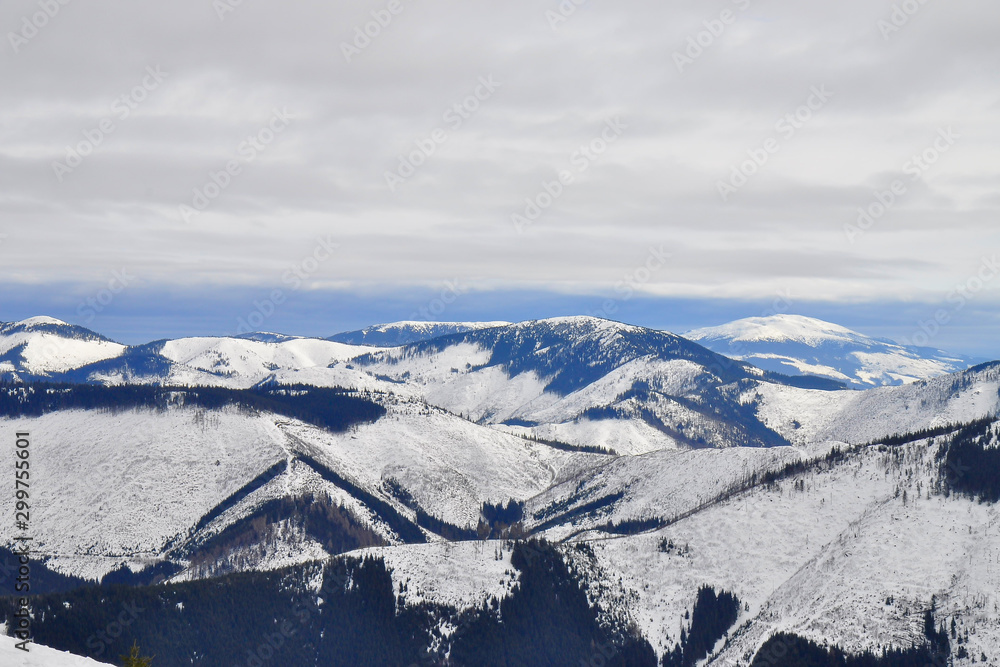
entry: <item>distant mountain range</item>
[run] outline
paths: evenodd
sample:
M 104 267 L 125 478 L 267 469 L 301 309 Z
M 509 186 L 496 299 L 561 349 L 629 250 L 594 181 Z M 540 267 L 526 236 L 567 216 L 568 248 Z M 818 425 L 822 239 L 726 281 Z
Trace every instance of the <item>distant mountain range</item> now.
M 762 369 L 789 375 L 811 375 L 830 378 L 860 389 L 890 385 L 899 385 L 960 371 L 988 360 L 955 355 L 934 348 L 903 346 L 887 340 L 872 338 L 835 324 L 794 314 L 742 319 L 720 326 L 693 330 L 682 335 L 722 355 L 748 362 Z
M 126 347 L 87 329 L 44 316 L 13 323 L 0 323 L 0 376 L 49 377 L 68 374 L 67 379 L 79 380 L 82 370 L 98 379 L 119 373 L 142 376 L 164 375 L 172 371 L 191 375 L 208 374 L 237 381 L 259 381 L 275 371 L 298 370 L 326 365 L 366 353 L 372 348 L 402 347 L 448 336 L 488 330 L 507 331 L 530 324 L 513 325 L 506 322 L 397 322 L 336 334 L 324 340 L 263 332 L 227 338 L 187 338 Z M 832 323 L 796 315 L 779 315 L 770 317 L 750 318 L 687 332 L 681 336 L 725 357 L 749 363 L 762 370 L 788 376 L 824 378 L 858 389 L 904 384 L 960 371 L 986 361 L 936 349 L 900 345 L 889 340 L 873 338 Z M 614 324 L 625 331 L 653 330 Z M 589 318 L 562 318 L 581 322 Z
M 394 347 L 422 341 L 442 336 L 476 330 L 504 326 L 511 323 L 502 321 L 492 322 L 434 322 L 404 321 L 395 323 L 376 325 L 361 330 L 341 333 L 331 336 L 327 340 L 349 344 L 379 347 Z
M 545 538 L 588 593 L 569 597 L 563 580 L 549 602 L 591 601 L 603 627 L 650 644 L 645 660 L 625 663 L 653 667 L 692 634 L 705 585 L 739 597 L 729 620 L 705 644 L 705 665 L 747 664 L 779 630 L 854 653 L 921 647 L 928 638 L 924 616 L 932 611 L 980 665 L 1000 657 L 997 485 L 1000 444 L 1000 361 L 964 369 L 960 358 L 904 348 L 816 320 L 783 316 L 679 335 L 590 317 L 565 317 L 516 323 L 398 323 L 343 335 L 367 345 L 262 332 L 233 338 L 182 338 L 126 347 L 85 329 L 42 317 L 0 327 L 0 424 L 31 436 L 31 480 L 47 494 L 32 515 L 35 582 L 64 578 L 38 601 L 37 629 L 47 645 L 83 654 L 128 600 L 148 611 L 97 659 L 121 655 L 132 635 L 167 664 L 227 665 L 231 646 L 252 645 L 278 621 L 263 584 L 294 593 L 323 627 L 296 625 L 307 640 L 274 648 L 283 664 L 331 664 L 286 651 L 363 641 L 347 634 L 328 585 L 362 597 L 370 584 L 385 595 L 371 619 L 419 618 L 403 633 L 445 664 L 461 618 L 473 618 L 478 639 L 503 630 L 482 623 L 502 600 L 504 625 L 535 608 L 509 599 L 550 590 L 507 539 Z M 330 580 L 331 568 L 349 555 L 373 557 L 386 568 L 380 578 Z M 562 612 L 544 619 L 556 637 L 568 632 Z M 585 648 L 546 664 L 588 664 Z M 68 587 L 101 581 L 119 585 L 63 594 Z M 0 513 L 13 517 L 15 498 L 0 494 Z M 228 616 L 260 615 L 256 631 Z M 10 530 L 0 545 L 0 562 L 13 544 Z M 0 624 L 11 618 L 0 596 Z M 58 389 L 31 381 L 67 382 Z M 203 632 L 213 618 L 223 630 Z

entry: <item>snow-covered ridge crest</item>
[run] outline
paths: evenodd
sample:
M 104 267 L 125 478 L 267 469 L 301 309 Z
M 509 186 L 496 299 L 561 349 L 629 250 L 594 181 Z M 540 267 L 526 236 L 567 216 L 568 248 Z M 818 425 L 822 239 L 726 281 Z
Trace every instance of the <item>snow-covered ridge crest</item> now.
M 16 323 L 22 326 L 29 327 L 40 325 L 59 325 L 68 326 L 68 323 L 52 317 L 44 316 L 37 316 L 22 320 Z
M 797 315 L 781 314 L 773 316 L 745 318 L 715 327 L 696 329 L 683 334 L 688 339 L 695 340 L 725 338 L 729 340 L 744 342 L 753 342 L 764 341 L 779 342 L 792 341 L 811 344 L 827 341 L 837 341 L 870 342 L 871 338 L 842 326 L 814 318 Z
M 699 329 L 683 334 L 687 339 L 693 340 L 718 353 L 753 364 L 762 369 L 789 375 L 814 375 L 838 380 L 860 389 L 888 385 L 899 385 L 965 370 L 978 361 L 982 361 L 933 349 L 899 345 L 891 341 L 870 337 L 842 326 L 816 319 L 797 315 L 776 315 L 743 319 L 716 327 Z
M 328 340 L 356 345 L 368 345 L 378 347 L 392 347 L 419 342 L 441 336 L 509 325 L 511 323 L 503 321 L 481 322 L 445 322 L 423 321 L 402 321 L 375 325 L 356 331 L 344 332 L 331 336 Z
M 125 351 L 127 347 L 87 329 L 49 317 L 41 316 L 26 319 L 18 322 L 0 323 L 0 373 L 12 373 L 44 376 L 65 372 L 89 364 L 118 357 Z

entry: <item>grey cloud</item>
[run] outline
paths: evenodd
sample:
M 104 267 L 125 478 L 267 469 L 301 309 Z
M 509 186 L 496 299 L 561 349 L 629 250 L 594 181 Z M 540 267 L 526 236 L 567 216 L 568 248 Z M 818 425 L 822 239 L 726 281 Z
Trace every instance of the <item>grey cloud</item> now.
M 460 276 L 492 285 L 609 288 L 652 244 L 671 243 L 684 251 L 649 289 L 714 285 L 737 293 L 766 295 L 788 277 L 813 278 L 814 299 L 910 298 L 920 289 L 945 290 L 964 266 L 965 249 L 992 235 L 997 199 L 988 189 L 997 179 L 995 73 L 1000 53 L 993 34 L 1000 7 L 985 0 L 928 3 L 886 41 L 877 23 L 891 14 L 890 2 L 796 3 L 788 0 L 718 3 L 589 0 L 553 31 L 545 14 L 559 3 L 418 2 L 410 1 L 348 64 L 340 47 L 388 3 L 244 2 L 220 20 L 210 2 L 136 3 L 110 0 L 94 3 L 70 2 L 15 55 L 7 38 L 0 45 L 0 213 L 6 234 L 0 276 L 8 282 L 96 280 L 114 267 L 139 263 L 151 284 L 269 285 L 322 234 L 332 234 L 349 250 L 318 277 L 319 284 L 424 283 Z M 910 186 L 906 199 L 854 245 L 845 241 L 842 228 L 946 125 L 964 135 L 955 150 Z M 812 87 L 826 84 L 835 94 L 724 204 L 716 185 L 776 131 L 775 122 L 805 102 Z M 296 119 L 190 222 L 182 222 L 179 211 L 267 120 L 274 109 L 288 107 Z M 109 116 L 117 127 L 61 184 L 51 165 Z M 574 171 L 574 179 L 523 235 L 510 222 L 562 170 Z M 575 150 L 599 137 L 604 120 L 617 115 L 629 125 L 621 138 L 580 172 L 572 160 Z M 737 17 L 681 74 L 673 58 L 727 7 Z M 392 193 L 384 177 L 439 127 L 448 138 Z M 142 81 L 146 67 L 159 65 L 169 75 L 126 119 L 117 119 L 111 104 Z M 453 130 L 444 115 L 490 74 L 503 85 Z M 21 0 L 8 3 L 0 32 L 14 31 L 39 5 Z

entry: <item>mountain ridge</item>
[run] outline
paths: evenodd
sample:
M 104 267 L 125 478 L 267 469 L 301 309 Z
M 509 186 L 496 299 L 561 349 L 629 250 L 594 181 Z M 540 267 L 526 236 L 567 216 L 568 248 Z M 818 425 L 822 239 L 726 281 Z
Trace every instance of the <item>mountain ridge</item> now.
M 796 315 L 777 315 L 741 319 L 718 326 L 689 331 L 682 335 L 722 354 L 751 363 L 760 368 L 789 375 L 813 375 L 837 380 L 859 389 L 890 385 L 899 385 L 965 370 L 982 360 L 929 348 L 907 347 L 883 338 L 870 337 L 842 326 L 814 318 Z

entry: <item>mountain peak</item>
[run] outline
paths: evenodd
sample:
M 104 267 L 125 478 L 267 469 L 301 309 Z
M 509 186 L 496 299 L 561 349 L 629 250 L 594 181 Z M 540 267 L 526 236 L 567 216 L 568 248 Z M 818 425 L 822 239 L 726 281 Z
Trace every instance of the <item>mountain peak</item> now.
M 15 324 L 27 328 L 38 326 L 54 325 L 55 326 L 71 326 L 66 322 L 52 317 L 44 316 L 36 316 L 16 322 Z
M 964 370 L 969 367 L 971 360 L 937 350 L 906 347 L 885 339 L 873 338 L 839 325 L 810 317 L 783 314 L 766 317 L 745 318 L 719 326 L 694 330 L 683 335 L 719 353 L 767 370 L 788 374 L 818 375 L 849 383 L 856 388 L 902 384 Z
M 684 334 L 684 337 L 697 341 L 724 338 L 734 341 L 749 342 L 798 342 L 808 344 L 813 344 L 832 341 L 857 342 L 870 339 L 862 334 L 837 324 L 814 318 L 791 314 L 780 314 L 772 316 L 744 318 L 720 326 L 697 329 Z

